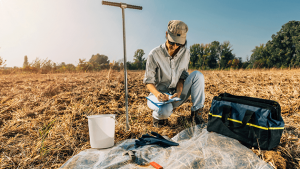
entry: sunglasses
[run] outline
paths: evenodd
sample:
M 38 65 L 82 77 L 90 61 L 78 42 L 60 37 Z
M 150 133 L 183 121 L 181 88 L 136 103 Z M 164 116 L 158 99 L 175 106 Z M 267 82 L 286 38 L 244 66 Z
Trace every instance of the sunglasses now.
M 176 45 L 175 44 L 180 47 L 184 45 L 183 44 L 179 44 L 179 43 L 172 42 L 168 40 L 168 43 L 172 46 Z

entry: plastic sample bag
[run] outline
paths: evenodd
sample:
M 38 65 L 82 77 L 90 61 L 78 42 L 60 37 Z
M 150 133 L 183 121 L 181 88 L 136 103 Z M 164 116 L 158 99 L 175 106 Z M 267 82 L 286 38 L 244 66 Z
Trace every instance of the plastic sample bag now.
M 237 140 L 212 132 L 208 132 L 206 129 L 206 125 L 199 125 L 186 129 L 175 136 L 170 140 L 179 143 L 179 146 L 173 146 L 166 149 L 156 145 L 149 145 L 137 148 L 134 149 L 135 139 L 126 140 L 109 149 L 105 149 L 101 150 L 97 149 L 91 149 L 85 150 L 74 156 L 65 163 L 61 168 L 72 168 L 77 169 L 92 168 L 111 169 L 120 168 L 124 169 L 141 168 L 154 168 L 148 164 L 153 161 L 159 164 L 165 169 L 194 169 L 203 168 L 208 169 L 215 168 L 230 169 L 234 168 L 253 169 L 272 169 L 271 166 L 259 158 L 252 151 L 241 144 Z M 129 150 L 133 150 L 135 153 L 135 158 L 133 162 L 128 155 L 123 155 Z

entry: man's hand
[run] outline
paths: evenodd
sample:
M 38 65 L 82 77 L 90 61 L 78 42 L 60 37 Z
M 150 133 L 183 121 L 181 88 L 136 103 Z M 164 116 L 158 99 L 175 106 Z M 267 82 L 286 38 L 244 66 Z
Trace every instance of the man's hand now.
M 181 98 L 180 97 L 181 94 L 175 93 L 170 97 L 171 99 L 175 97 Z M 175 103 L 179 102 L 180 101 L 175 101 Z
M 175 97 L 179 97 L 181 96 L 177 93 L 175 93 L 170 97 L 171 99 Z
M 163 102 L 165 102 L 169 100 L 169 95 L 161 93 L 160 93 L 156 96 L 158 100 L 158 101 Z

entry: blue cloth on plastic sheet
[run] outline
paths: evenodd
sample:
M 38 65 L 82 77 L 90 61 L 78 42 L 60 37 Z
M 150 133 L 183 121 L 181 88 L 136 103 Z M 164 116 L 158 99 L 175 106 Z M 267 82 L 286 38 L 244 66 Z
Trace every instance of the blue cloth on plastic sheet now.
M 173 146 L 166 148 L 161 147 L 157 145 L 147 145 L 139 148 L 135 148 L 135 143 L 136 139 L 129 139 L 121 142 L 109 149 L 87 149 L 74 156 L 62 165 L 61 168 L 66 169 L 70 168 L 75 169 L 88 169 L 92 168 L 97 169 L 111 169 L 120 168 L 124 169 L 141 168 L 141 169 L 154 167 L 148 165 L 149 162 L 154 161 L 160 165 L 165 169 L 172 169 L 176 168 L 181 169 L 200 169 L 198 168 L 209 169 L 219 168 L 226 169 L 273 169 L 270 165 L 255 155 L 252 151 L 241 144 L 237 140 L 212 132 L 208 132 L 206 129 L 206 125 L 202 124 L 186 129 L 175 136 L 170 140 L 179 143 L 179 146 Z M 130 161 L 130 157 L 127 155 L 122 155 L 129 150 L 134 150 L 136 158 L 134 162 Z

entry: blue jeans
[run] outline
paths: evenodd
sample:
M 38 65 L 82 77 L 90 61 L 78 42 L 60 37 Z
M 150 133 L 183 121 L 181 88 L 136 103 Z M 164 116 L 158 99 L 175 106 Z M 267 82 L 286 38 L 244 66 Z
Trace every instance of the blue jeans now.
M 195 111 L 199 109 L 204 107 L 205 96 L 204 89 L 205 85 L 204 81 L 204 77 L 202 73 L 198 71 L 193 71 L 187 78 L 184 83 L 182 92 L 180 97 L 182 100 L 180 101 L 167 104 L 164 105 L 159 108 L 152 103 L 148 100 L 147 103 L 148 107 L 153 110 L 153 116 L 154 118 L 159 120 L 166 119 L 173 113 L 173 109 L 179 106 L 185 102 L 191 94 L 191 97 L 193 105 L 191 109 L 193 111 Z

